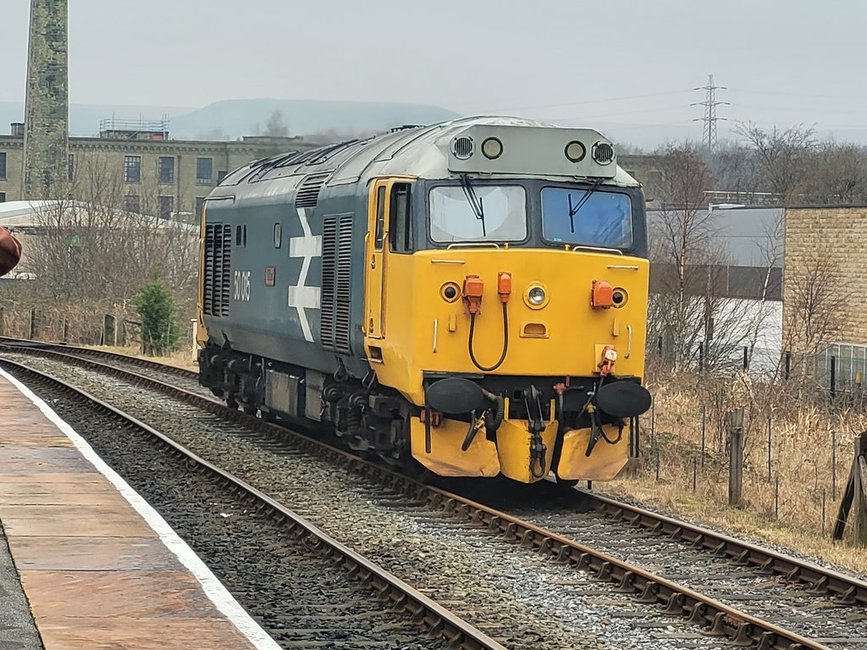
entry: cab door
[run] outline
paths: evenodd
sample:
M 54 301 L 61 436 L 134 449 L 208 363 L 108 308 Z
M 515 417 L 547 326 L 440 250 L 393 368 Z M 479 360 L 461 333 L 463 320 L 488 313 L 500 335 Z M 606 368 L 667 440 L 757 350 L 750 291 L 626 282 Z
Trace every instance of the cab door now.
M 384 249 L 384 243 L 387 239 L 386 226 L 386 217 L 389 213 L 389 188 L 391 180 L 377 180 L 372 183 L 369 197 L 368 232 L 366 240 L 365 323 L 365 333 L 367 338 L 380 339 L 384 338 L 384 312 L 385 306 L 384 279 L 387 256 Z

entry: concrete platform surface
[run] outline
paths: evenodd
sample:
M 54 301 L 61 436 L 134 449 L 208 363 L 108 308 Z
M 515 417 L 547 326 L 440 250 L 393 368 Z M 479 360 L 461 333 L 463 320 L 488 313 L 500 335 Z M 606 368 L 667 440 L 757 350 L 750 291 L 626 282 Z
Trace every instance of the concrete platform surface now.
M 27 388 L 0 368 L 0 528 L 0 603 L 0 648 L 12 650 L 58 650 L 135 648 L 161 650 L 200 648 L 275 650 L 279 647 L 245 611 L 201 561 L 156 512 L 95 454 L 88 444 Z

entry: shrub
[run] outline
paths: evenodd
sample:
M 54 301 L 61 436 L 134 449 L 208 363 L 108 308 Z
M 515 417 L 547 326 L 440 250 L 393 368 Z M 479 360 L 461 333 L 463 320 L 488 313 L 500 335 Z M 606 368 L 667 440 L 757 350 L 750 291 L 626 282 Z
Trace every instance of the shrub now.
M 142 346 L 144 354 L 153 355 L 165 355 L 177 347 L 179 331 L 174 318 L 174 305 L 170 292 L 162 282 L 153 278 L 148 284 L 144 286 L 134 298 L 134 306 L 142 321 Z

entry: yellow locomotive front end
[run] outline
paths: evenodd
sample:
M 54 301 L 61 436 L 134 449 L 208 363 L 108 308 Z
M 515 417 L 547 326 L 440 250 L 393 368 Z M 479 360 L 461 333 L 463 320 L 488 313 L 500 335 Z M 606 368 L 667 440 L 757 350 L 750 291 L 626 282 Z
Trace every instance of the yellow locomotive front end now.
M 528 484 L 553 473 L 561 480 L 609 480 L 622 469 L 637 438 L 637 418 L 649 408 L 650 396 L 640 383 L 643 376 L 648 283 L 644 207 L 640 187 L 616 167 L 612 145 L 593 130 L 481 125 L 450 136 L 444 146 L 450 174 L 444 178 L 404 177 L 376 178 L 371 182 L 369 200 L 370 231 L 366 243 L 364 330 L 365 353 L 380 385 L 396 390 L 413 406 L 407 419 L 410 452 L 416 460 L 439 476 L 505 476 Z

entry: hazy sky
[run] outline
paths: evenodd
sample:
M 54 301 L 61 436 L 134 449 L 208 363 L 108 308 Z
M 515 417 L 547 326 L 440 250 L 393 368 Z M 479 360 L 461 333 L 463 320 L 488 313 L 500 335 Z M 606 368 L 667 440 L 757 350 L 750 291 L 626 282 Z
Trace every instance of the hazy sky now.
M 392 0 L 312 0 L 69 0 L 71 102 L 198 107 L 219 99 L 265 97 L 296 99 L 378 100 L 442 105 L 462 113 L 501 112 L 569 122 L 619 124 L 626 129 L 643 125 L 690 126 L 703 109 L 688 105 L 705 98 L 691 88 L 704 85 L 711 72 L 718 84 L 728 86 L 717 98 L 733 103 L 717 110 L 732 122 L 751 120 L 763 125 L 815 124 L 818 129 L 867 133 L 867 89 L 859 84 L 867 54 L 867 2 L 818 0 L 702 2 L 698 0 L 536 0 L 529 2 L 482 0 L 442 0 L 420 3 Z M 21 101 L 24 97 L 29 0 L 2 0 L 3 15 L 0 31 L 0 57 L 3 73 L 0 101 Z M 692 126 L 700 138 L 701 124 Z

